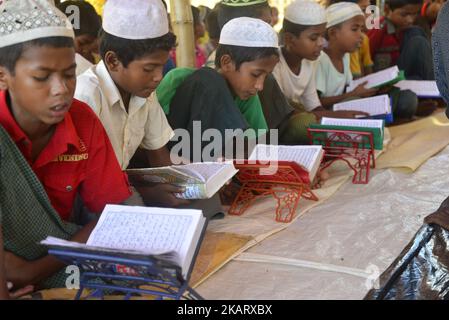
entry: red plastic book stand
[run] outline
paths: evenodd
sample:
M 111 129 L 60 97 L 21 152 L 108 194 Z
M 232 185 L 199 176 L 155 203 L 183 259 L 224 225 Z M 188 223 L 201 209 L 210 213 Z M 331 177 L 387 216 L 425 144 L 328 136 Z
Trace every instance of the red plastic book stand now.
M 265 164 L 253 161 L 249 162 L 235 161 L 234 164 L 239 171 L 236 177 L 241 181 L 242 185 L 229 211 L 230 215 L 242 215 L 253 203 L 257 198 L 265 196 L 271 196 L 275 198 L 277 202 L 275 221 L 287 223 L 291 222 L 295 214 L 300 198 L 317 201 L 318 199 L 311 190 L 310 183 L 307 171 L 294 162 L 272 162 Z M 263 174 L 269 167 L 277 164 L 277 170 L 268 174 Z
M 350 168 L 354 171 L 353 184 L 367 184 L 369 181 L 370 167 L 375 168 L 374 143 L 372 132 L 340 130 L 320 129 L 308 128 L 308 133 L 310 144 L 321 144 L 325 152 L 325 158 L 321 170 L 323 170 L 336 161 L 341 160 L 347 163 Z

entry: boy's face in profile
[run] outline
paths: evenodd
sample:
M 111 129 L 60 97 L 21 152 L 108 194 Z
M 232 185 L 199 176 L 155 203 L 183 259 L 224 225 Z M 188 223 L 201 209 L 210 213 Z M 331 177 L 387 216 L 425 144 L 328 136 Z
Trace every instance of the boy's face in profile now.
M 298 36 L 288 33 L 285 34 L 285 46 L 288 51 L 303 59 L 315 60 L 319 57 L 324 45 L 324 36 L 326 29 L 326 24 L 320 24 L 322 25 L 311 26 L 305 30 Z
M 48 125 L 53 125 L 62 121 L 69 110 L 72 102 L 76 84 L 76 73 L 75 52 L 74 48 L 56 48 L 48 46 L 30 46 L 23 49 L 22 56 L 18 59 L 13 73 L 0 66 L 0 89 L 9 91 L 10 100 L 9 106 L 20 126 L 21 119 L 26 119 L 26 121 L 38 122 Z
M 359 15 L 354 17 L 347 21 L 343 22 L 340 26 L 335 28 L 332 33 L 331 41 L 336 41 L 342 51 L 351 53 L 358 49 L 361 45 L 363 39 L 362 35 L 365 24 L 365 16 Z
M 116 57 L 114 53 L 110 52 L 106 54 L 105 62 L 114 81 L 124 91 L 133 95 L 144 98 L 148 98 L 160 83 L 163 77 L 163 68 L 168 60 L 169 52 L 162 50 L 158 50 L 155 52 L 137 59 L 130 62 L 126 68 L 123 65 Z M 111 54 L 115 56 L 110 56 Z
M 390 10 L 386 5 L 386 16 L 395 26 L 399 30 L 403 30 L 411 27 L 414 23 L 417 17 L 421 7 L 421 5 L 417 4 L 408 4 L 403 7 Z
M 263 58 L 248 62 L 241 63 L 239 70 L 236 70 L 235 65 L 229 55 L 223 55 L 221 62 L 221 67 L 220 69 L 222 74 L 226 79 L 232 90 L 241 100 L 246 100 L 254 96 L 263 89 L 265 79 L 268 74 L 272 72 L 275 66 L 279 61 L 278 57 L 274 55 L 266 58 Z

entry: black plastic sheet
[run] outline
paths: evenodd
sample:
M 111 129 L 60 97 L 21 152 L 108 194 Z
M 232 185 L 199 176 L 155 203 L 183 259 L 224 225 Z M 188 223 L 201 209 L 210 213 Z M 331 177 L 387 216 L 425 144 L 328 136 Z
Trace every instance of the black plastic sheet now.
M 384 273 L 380 277 L 380 288 L 369 291 L 365 298 L 369 300 L 373 299 L 380 300 L 400 299 L 407 300 L 424 300 L 449 299 L 449 252 L 448 248 L 449 244 L 449 197 L 443 203 L 437 212 L 429 216 L 425 219 L 425 223 L 416 234 L 412 240 Z

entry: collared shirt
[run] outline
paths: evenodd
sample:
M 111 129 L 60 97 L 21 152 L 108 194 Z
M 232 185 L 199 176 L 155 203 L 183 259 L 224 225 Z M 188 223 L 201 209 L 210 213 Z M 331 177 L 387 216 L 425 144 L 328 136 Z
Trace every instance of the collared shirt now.
M 403 36 L 401 32 L 398 36 L 396 33 L 396 28 L 391 21 L 381 16 L 380 25 L 380 29 L 374 29 L 368 30 L 367 35 L 370 43 L 371 56 L 374 62 L 374 70 L 377 71 L 382 70 L 395 65 L 400 55 L 400 49 Z
M 281 49 L 280 54 L 280 62 L 274 67 L 273 74 L 283 93 L 295 105 L 299 104 L 303 105 L 306 111 L 311 111 L 321 105 L 316 89 L 316 85 L 315 81 L 317 61 L 311 61 L 303 58 L 301 62 L 301 67 L 299 76 L 292 72 L 283 55 Z
M 127 199 L 131 194 L 126 175 L 120 169 L 105 131 L 97 117 L 84 103 L 74 100 L 70 109 L 63 121 L 56 125 L 53 136 L 34 162 L 31 157 L 32 147 L 31 141 L 17 123 L 10 111 L 6 101 L 6 91 L 0 91 L 0 123 L 6 130 L 18 147 L 44 187 L 52 204 L 63 220 L 69 220 L 74 204 L 76 196 L 79 192 L 84 205 L 92 212 L 101 212 L 107 204 L 118 204 Z
M 103 61 L 97 65 L 92 67 L 78 77 L 75 98 L 84 102 L 90 106 L 99 117 L 108 135 L 122 170 L 125 170 L 128 166 L 129 162 L 139 147 L 149 150 L 156 150 L 162 148 L 174 136 L 174 132 L 170 126 L 154 92 L 148 99 L 132 96 L 129 103 L 129 107 L 127 112 L 118 89 L 110 75 Z

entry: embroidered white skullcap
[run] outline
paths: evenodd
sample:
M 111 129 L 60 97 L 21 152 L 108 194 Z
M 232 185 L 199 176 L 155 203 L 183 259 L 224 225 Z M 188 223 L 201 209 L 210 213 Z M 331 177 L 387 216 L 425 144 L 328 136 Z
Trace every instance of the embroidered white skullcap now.
M 151 39 L 160 37 L 169 33 L 169 26 L 167 12 L 161 0 L 108 0 L 104 6 L 102 27 L 104 31 L 110 34 L 121 38 L 135 40 Z
M 285 19 L 295 24 L 304 25 L 318 25 L 323 24 L 327 22 L 326 14 L 326 10 L 319 4 L 315 1 L 305 0 L 296 0 L 286 7 L 285 12 Z
M 262 20 L 248 17 L 241 17 L 230 20 L 223 27 L 220 36 L 219 44 L 247 47 L 268 47 L 279 48 L 277 34 L 271 26 Z
M 360 8 L 356 3 L 346 2 L 340 2 L 330 6 L 326 9 L 327 21 L 327 29 L 333 26 L 349 20 L 354 17 L 360 15 L 364 16 L 363 12 Z
M 4 0 L 0 7 L 0 48 L 41 38 L 53 37 L 58 36 L 74 38 L 74 32 L 70 22 L 65 15 L 61 12 L 48 0 Z

